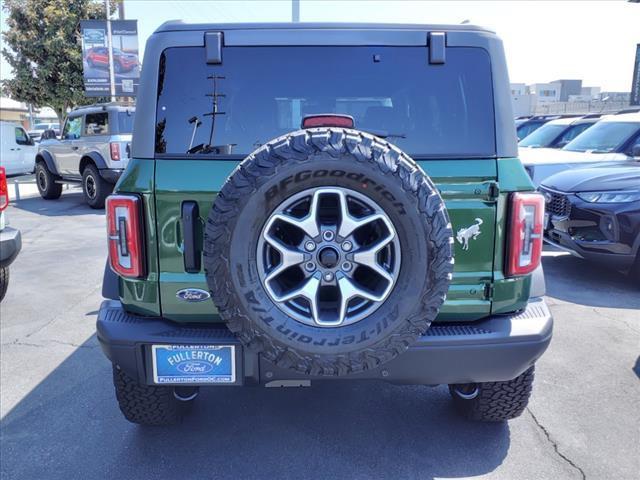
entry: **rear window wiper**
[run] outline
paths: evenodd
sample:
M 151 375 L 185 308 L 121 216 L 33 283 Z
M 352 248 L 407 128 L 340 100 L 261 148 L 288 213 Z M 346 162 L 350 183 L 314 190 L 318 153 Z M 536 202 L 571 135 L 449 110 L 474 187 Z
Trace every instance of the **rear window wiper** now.
M 406 138 L 406 134 L 404 133 L 391 133 L 384 130 L 369 129 L 363 128 L 362 130 L 366 132 L 374 135 L 381 138 Z
M 187 151 L 187 154 L 203 154 L 226 155 L 231 155 L 233 148 L 238 144 L 232 143 L 233 144 L 216 145 L 200 144 L 193 147 Z

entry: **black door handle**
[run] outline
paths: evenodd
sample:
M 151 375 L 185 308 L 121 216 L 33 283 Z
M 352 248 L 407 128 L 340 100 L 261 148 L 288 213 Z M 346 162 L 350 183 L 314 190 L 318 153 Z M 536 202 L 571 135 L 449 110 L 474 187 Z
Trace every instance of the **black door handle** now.
M 78 150 L 79 147 L 77 146 L 72 146 L 72 150 Z
M 201 254 L 196 244 L 198 231 L 199 217 L 199 211 L 198 204 L 194 201 L 186 201 L 182 203 L 181 211 L 181 215 L 184 243 L 183 255 L 185 271 L 189 273 L 198 273 L 201 269 Z

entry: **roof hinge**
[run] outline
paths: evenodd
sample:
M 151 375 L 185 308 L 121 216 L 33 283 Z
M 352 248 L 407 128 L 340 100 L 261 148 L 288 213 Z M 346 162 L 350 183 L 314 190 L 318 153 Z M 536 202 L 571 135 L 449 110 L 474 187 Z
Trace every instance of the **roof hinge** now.
M 489 186 L 488 195 L 490 200 L 497 200 L 500 194 L 500 190 L 499 185 L 495 182 L 491 182 Z
M 484 287 L 484 295 L 485 299 L 490 300 L 493 298 L 494 294 L 494 285 L 491 283 L 486 283 Z
M 222 32 L 205 32 L 205 40 L 206 60 L 207 64 L 222 64 L 222 54 L 223 36 Z
M 429 50 L 429 64 L 445 64 L 446 32 L 430 32 L 428 40 Z

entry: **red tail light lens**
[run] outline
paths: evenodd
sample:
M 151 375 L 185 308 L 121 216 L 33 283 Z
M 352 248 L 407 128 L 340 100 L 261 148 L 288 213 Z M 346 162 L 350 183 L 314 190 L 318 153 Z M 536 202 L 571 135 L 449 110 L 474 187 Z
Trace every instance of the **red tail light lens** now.
M 117 161 L 121 160 L 120 151 L 120 147 L 119 143 L 113 142 L 111 143 L 110 144 L 110 155 L 112 160 Z
M 354 121 L 353 117 L 347 115 L 329 114 L 318 114 L 314 115 L 309 115 L 304 117 L 302 123 L 302 128 L 304 129 L 316 127 L 327 127 L 350 128 L 354 128 Z
M 544 202 L 542 195 L 535 193 L 513 193 L 511 197 L 511 209 L 506 276 L 526 275 L 536 269 L 540 264 L 543 240 Z
M 130 195 L 113 195 L 108 197 L 106 203 L 108 238 L 109 256 L 111 268 L 119 275 L 130 278 L 138 278 L 144 275 L 144 268 L 142 226 L 141 216 L 142 208 L 140 197 Z
M 8 188 L 7 184 L 6 171 L 4 167 L 0 167 L 0 212 L 6 209 L 9 203 Z

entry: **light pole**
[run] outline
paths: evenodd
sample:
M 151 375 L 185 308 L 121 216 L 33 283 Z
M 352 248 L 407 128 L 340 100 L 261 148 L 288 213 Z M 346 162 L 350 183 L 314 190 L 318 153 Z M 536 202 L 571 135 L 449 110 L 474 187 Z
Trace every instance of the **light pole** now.
M 109 66 L 110 90 L 110 98 L 112 102 L 116 102 L 115 91 L 115 83 L 114 68 L 113 55 L 112 38 L 111 23 L 110 19 L 111 15 L 110 11 L 109 0 L 105 0 L 106 17 L 107 33 L 107 43 Z
M 300 21 L 300 0 L 292 0 L 292 22 L 295 23 L 299 23 Z

